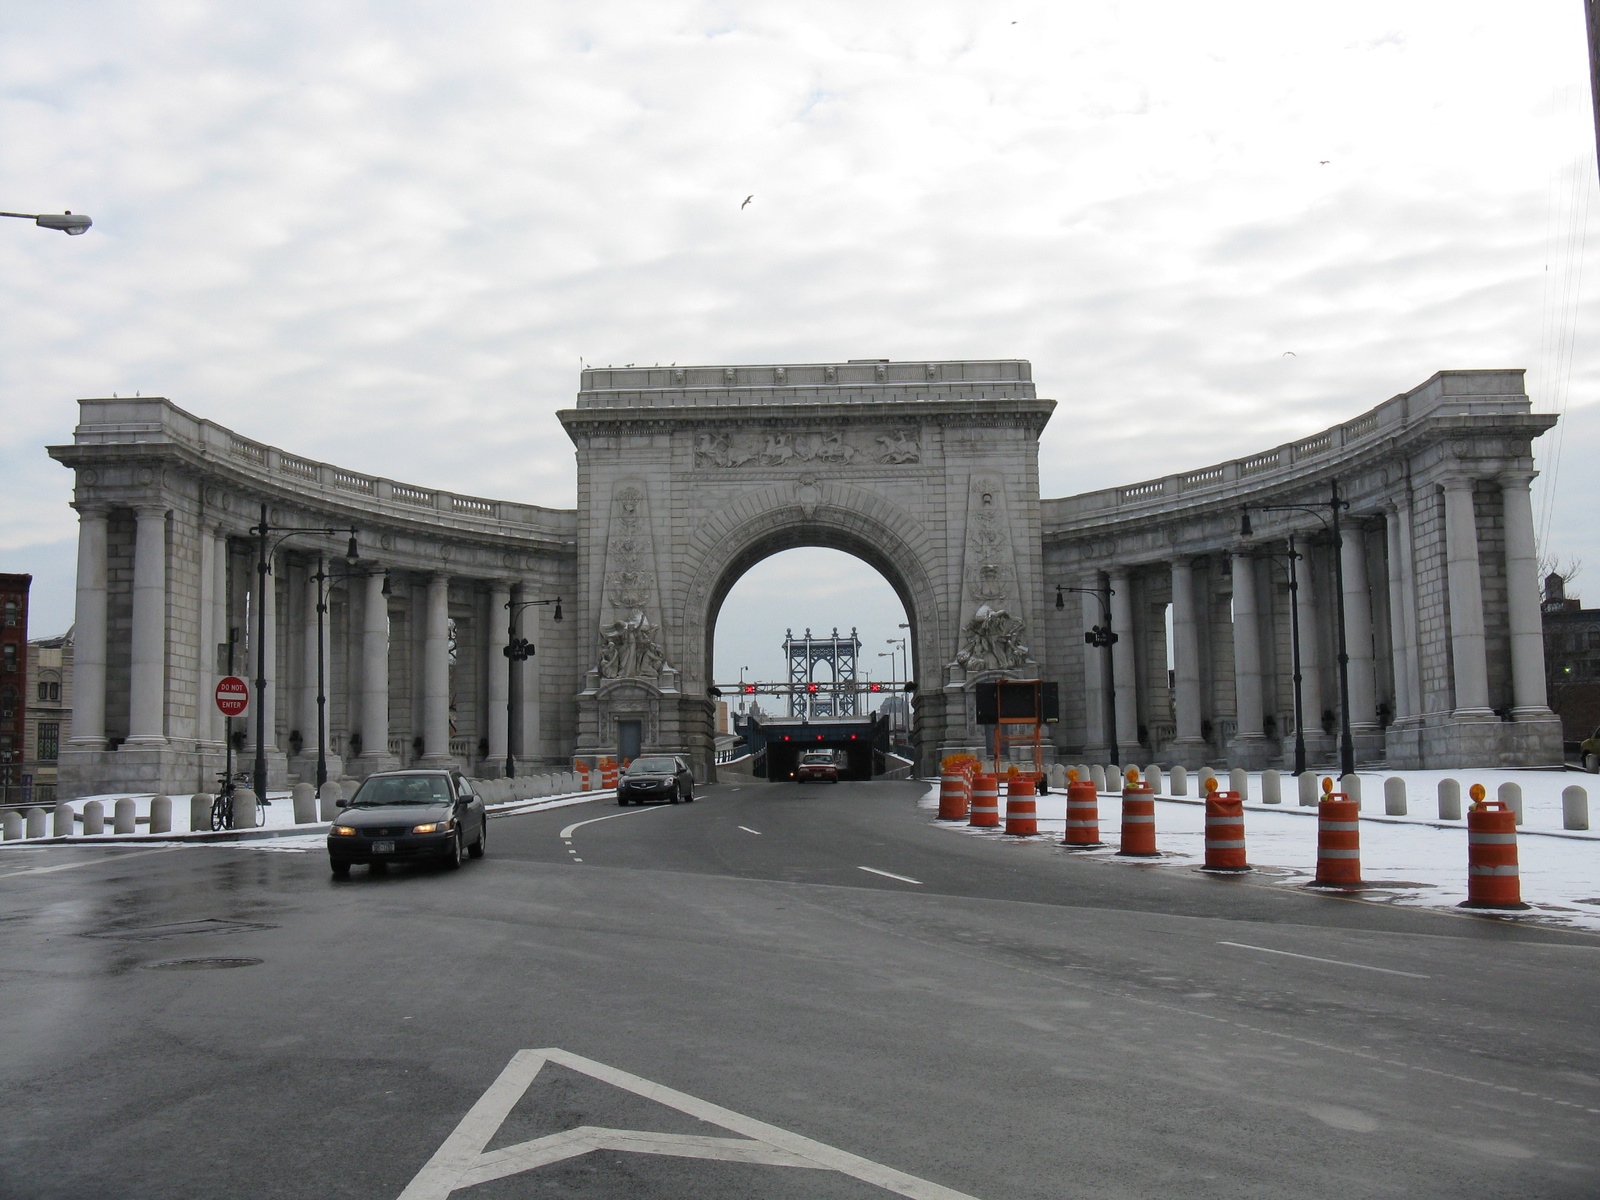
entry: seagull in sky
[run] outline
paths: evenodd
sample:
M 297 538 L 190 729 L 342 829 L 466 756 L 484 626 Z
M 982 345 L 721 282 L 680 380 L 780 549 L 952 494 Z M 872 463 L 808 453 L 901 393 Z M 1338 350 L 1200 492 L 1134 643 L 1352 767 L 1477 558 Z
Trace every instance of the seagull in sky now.
M 1318 165 L 1329 165 L 1331 160 L 1320 160 Z
M 754 198 L 753 194 L 746 197 L 740 207 L 741 211 L 752 202 Z
M 1283 356 L 1293 356 L 1297 357 L 1296 352 L 1288 351 L 1284 352 Z

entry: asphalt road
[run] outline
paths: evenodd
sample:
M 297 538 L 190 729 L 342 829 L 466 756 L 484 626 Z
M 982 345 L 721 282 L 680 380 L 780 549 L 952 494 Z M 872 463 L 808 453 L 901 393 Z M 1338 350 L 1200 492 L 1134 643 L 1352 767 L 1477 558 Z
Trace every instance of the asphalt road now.
M 454 873 L 409 868 L 333 881 L 321 855 L 220 847 L 3 849 L 0 862 L 0 1197 L 444 1197 L 573 1197 L 816 1198 L 890 1196 L 1029 1198 L 1600 1197 L 1600 939 L 1306 894 L 1282 887 L 1075 858 L 1050 846 L 971 838 L 932 825 L 913 784 L 758 785 L 706 788 L 697 804 L 648 809 L 585 804 L 492 822 L 489 856 Z

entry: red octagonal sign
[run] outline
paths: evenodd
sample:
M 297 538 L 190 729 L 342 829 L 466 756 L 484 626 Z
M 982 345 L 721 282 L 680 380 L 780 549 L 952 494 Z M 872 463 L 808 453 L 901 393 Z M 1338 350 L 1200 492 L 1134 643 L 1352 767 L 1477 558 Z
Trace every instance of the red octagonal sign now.
M 222 678 L 217 687 L 215 697 L 218 709 L 226 716 L 237 716 L 244 712 L 249 702 L 249 688 L 245 680 L 235 676 Z

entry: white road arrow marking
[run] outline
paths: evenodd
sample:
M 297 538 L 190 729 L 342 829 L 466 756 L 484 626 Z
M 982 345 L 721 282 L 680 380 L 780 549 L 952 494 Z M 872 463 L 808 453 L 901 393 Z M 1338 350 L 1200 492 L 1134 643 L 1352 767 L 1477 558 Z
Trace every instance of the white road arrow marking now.
M 444 1200 L 453 1192 L 601 1149 L 808 1169 L 833 1170 L 914 1200 L 977 1200 L 970 1196 L 795 1134 L 590 1059 L 555 1048 L 520 1050 L 403 1192 L 398 1200 Z M 548 1061 L 744 1136 L 732 1139 L 584 1126 L 488 1152 L 483 1150 Z
M 908 877 L 865 866 L 861 866 L 857 868 L 866 872 L 904 882 L 917 885 L 922 887 L 922 882 Z

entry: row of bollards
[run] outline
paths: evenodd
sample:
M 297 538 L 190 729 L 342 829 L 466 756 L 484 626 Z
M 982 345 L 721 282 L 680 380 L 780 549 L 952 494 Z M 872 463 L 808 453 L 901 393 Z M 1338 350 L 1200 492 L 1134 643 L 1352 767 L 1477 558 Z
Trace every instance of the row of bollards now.
M 1504 910 L 1527 909 L 1521 900 L 1516 828 L 1520 814 L 1503 798 L 1488 800 L 1483 785 L 1473 784 L 1468 815 L 1468 898 L 1461 907 Z M 1335 789 L 1332 777 L 1321 780 L 1316 868 L 1310 887 L 1346 891 L 1364 888 L 1360 859 L 1360 800 Z M 1203 782 L 1206 793 L 1203 871 L 1234 875 L 1250 871 L 1246 853 L 1243 795 L 1236 788 L 1220 789 L 1215 777 Z M 972 827 L 999 828 L 998 777 L 968 769 L 976 764 L 953 764 L 941 779 L 940 820 L 967 819 Z M 1122 793 L 1121 842 L 1116 854 L 1126 857 L 1157 857 L 1154 787 L 1130 767 Z M 1098 798 L 1103 786 L 1068 770 L 1066 824 L 1062 845 L 1075 851 L 1104 848 L 1099 835 Z M 1034 778 L 1013 771 L 1008 774 L 1004 831 L 1010 835 L 1029 836 L 1038 833 Z

